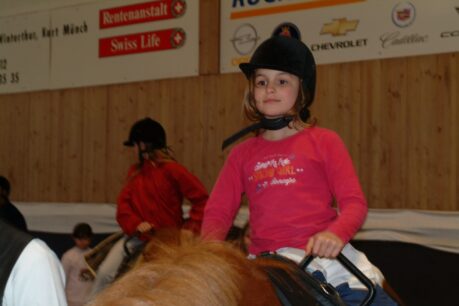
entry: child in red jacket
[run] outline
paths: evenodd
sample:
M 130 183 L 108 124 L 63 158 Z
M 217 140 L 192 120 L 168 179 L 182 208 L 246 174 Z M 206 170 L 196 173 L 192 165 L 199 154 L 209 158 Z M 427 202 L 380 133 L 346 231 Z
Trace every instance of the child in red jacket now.
M 119 267 L 125 256 L 123 246 L 127 236 L 139 235 L 139 238 L 130 239 L 128 247 L 133 249 L 146 241 L 149 232 L 154 229 L 165 228 L 182 228 L 190 230 L 196 233 L 200 231 L 204 207 L 208 198 L 208 193 L 200 180 L 174 159 L 167 148 L 165 131 L 159 123 L 149 117 L 135 123 L 131 129 L 129 139 L 123 143 L 127 146 L 135 147 L 139 158 L 139 163 L 131 166 L 128 172 L 127 180 L 118 197 L 116 218 L 126 236 L 115 244 L 98 270 L 92 293 L 92 297 L 112 282 L 116 275 Z M 182 206 L 185 197 L 192 205 L 188 219 L 184 221 Z

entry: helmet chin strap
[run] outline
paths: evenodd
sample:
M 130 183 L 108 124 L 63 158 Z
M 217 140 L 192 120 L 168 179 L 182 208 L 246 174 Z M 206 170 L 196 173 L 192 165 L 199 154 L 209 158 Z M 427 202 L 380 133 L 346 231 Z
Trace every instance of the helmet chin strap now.
M 272 130 L 278 130 L 283 128 L 287 126 L 293 120 L 293 116 L 287 116 L 283 117 L 275 118 L 271 119 L 264 117 L 261 120 L 261 124 L 263 129 Z
M 222 151 L 228 146 L 252 131 L 259 129 L 274 130 L 278 130 L 283 128 L 287 126 L 294 118 L 290 116 L 285 116 L 287 117 L 282 117 L 271 119 L 264 117 L 258 122 L 247 127 L 234 134 L 228 138 L 223 141 L 222 146 Z

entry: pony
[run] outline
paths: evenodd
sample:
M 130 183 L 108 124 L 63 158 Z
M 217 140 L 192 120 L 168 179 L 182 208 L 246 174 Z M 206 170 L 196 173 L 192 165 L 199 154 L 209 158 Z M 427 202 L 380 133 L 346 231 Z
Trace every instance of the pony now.
M 333 287 L 324 287 L 325 283 L 319 283 L 310 275 L 301 271 L 295 263 L 270 256 L 249 260 L 241 247 L 244 242 L 204 241 L 190 231 L 182 230 L 163 229 L 156 231 L 131 269 L 123 275 L 91 301 L 86 306 L 116 306 L 120 305 L 147 306 L 250 306 L 313 305 L 345 305 Z M 395 294 L 396 300 L 400 302 L 399 297 Z M 242 232 L 240 237 L 246 233 Z
M 271 282 L 260 266 L 252 263 L 243 253 L 228 242 L 219 242 L 203 241 L 188 231 L 161 230 L 156 232 L 154 236 L 146 246 L 142 255 L 132 269 L 99 294 L 95 299 L 89 302 L 88 306 L 115 306 L 120 305 L 147 306 L 200 306 L 204 305 L 213 306 L 263 306 L 281 306 Z

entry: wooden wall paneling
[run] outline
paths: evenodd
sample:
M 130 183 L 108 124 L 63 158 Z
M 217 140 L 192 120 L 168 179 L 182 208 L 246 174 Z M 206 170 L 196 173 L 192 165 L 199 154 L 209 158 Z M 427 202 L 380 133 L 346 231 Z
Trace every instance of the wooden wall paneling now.
M 9 143 L 10 134 L 12 134 L 11 128 L 9 127 L 11 115 L 11 107 L 9 107 L 11 98 L 11 95 L 5 95 L 0 95 L 0 123 L 2 123 L 0 127 L 0 174 L 7 177 L 9 171 L 11 174 L 11 169 L 9 169 L 9 157 L 11 154 L 11 147 Z
M 459 209 L 459 204 L 456 196 L 459 190 L 456 185 L 458 173 L 455 171 L 459 146 L 458 145 L 459 140 L 457 132 L 459 126 L 457 123 L 459 119 L 457 109 L 457 105 L 459 101 L 453 93 L 451 89 L 459 85 L 456 68 L 454 61 L 455 56 L 452 54 L 435 55 L 436 65 L 433 74 L 435 89 L 430 93 L 433 104 L 432 109 L 435 119 L 436 128 L 432 136 L 436 140 L 434 144 L 434 157 L 431 162 L 432 166 L 434 167 L 437 178 L 433 176 L 429 177 L 436 189 L 440 194 L 434 195 L 430 201 L 434 204 L 428 206 L 436 209 L 440 209 L 455 210 Z M 455 76 L 454 80 L 450 76 Z
M 452 145 L 450 151 L 452 163 L 451 166 L 452 171 L 451 192 L 451 200 L 455 210 L 459 210 L 459 104 L 459 53 L 451 54 L 450 61 L 451 72 L 448 84 L 449 84 L 450 88 L 449 92 L 450 96 L 452 122 L 451 141 Z
M 199 85 L 194 88 L 189 87 L 190 82 L 190 78 L 182 78 L 178 80 L 168 80 L 167 85 L 169 89 L 170 98 L 167 104 L 167 120 L 169 127 L 169 132 L 173 146 L 174 153 L 179 162 L 183 164 L 188 168 L 191 166 L 190 161 L 191 158 L 190 153 L 194 149 L 188 145 L 195 135 L 191 135 L 190 131 L 187 131 L 187 126 L 188 128 L 198 114 L 199 110 L 195 108 L 197 102 L 193 100 L 197 89 L 199 93 Z M 197 142 L 190 145 L 195 146 Z M 197 85 L 196 81 L 194 84 Z
M 352 85 L 349 78 L 356 77 L 360 79 L 358 71 L 350 68 L 349 64 L 333 64 L 335 65 L 319 66 L 317 77 L 318 88 L 314 102 L 311 108 L 312 112 L 312 117 L 316 117 L 318 125 L 324 127 L 331 129 L 337 132 L 347 144 L 351 136 L 351 128 L 352 111 L 351 109 L 354 105 L 359 103 L 359 101 L 354 102 L 351 100 L 360 99 L 357 95 L 352 94 Z
M 7 165 L 6 161 L 8 157 L 8 152 L 9 146 L 7 146 L 9 136 L 12 132 L 7 125 L 9 123 L 11 115 L 10 116 L 11 109 L 9 106 L 11 101 L 7 98 L 11 95 L 4 95 L 0 95 L 0 123 L 3 123 L 0 127 L 0 175 L 6 175 Z
M 153 91 L 157 88 L 156 87 L 157 82 L 153 81 L 144 81 L 146 82 L 141 82 L 136 84 L 137 92 L 137 118 L 152 117 L 153 119 L 152 110 L 151 111 L 153 103 L 149 94 L 150 93 L 149 89 L 151 88 Z
M 248 84 L 248 83 L 245 77 L 241 72 L 236 74 L 226 74 L 221 76 L 216 90 L 218 90 L 218 107 L 216 115 L 218 124 L 217 135 L 220 141 L 216 149 L 221 150 L 221 143 L 227 138 L 237 132 L 251 123 L 246 120 L 243 109 L 244 100 Z M 229 150 L 226 150 L 222 153 L 226 156 Z M 251 137 L 252 135 L 247 136 Z
M 220 148 L 222 140 L 249 124 L 242 115 L 242 100 L 246 81 L 242 73 L 219 75 L 219 1 L 200 0 L 200 76 L 87 88 L 0 95 L 0 147 L 0 173 L 9 176 L 13 186 L 12 199 L 18 201 L 53 201 L 114 202 L 124 180 L 128 166 L 137 160 L 134 151 L 122 145 L 133 122 L 148 115 L 162 123 L 179 161 L 189 168 L 211 189 L 229 151 L 222 152 Z M 370 207 L 424 209 L 459 210 L 459 61 L 457 53 L 357 62 L 319 66 L 316 102 L 312 107 L 312 115 L 319 117 L 319 125 L 336 130 L 349 148 Z
M 183 139 L 181 135 L 182 118 L 185 114 L 178 111 L 177 103 L 180 103 L 180 96 L 179 92 L 183 90 L 183 79 L 177 80 L 170 79 L 161 81 L 159 91 L 162 100 L 154 102 L 160 104 L 160 112 L 156 118 L 163 126 L 166 132 L 168 145 L 169 145 L 174 153 L 174 156 L 180 161 L 182 161 L 183 153 Z
M 62 90 L 58 96 L 59 100 L 59 111 L 56 115 L 59 121 L 59 130 L 58 139 L 59 143 L 58 152 L 59 157 L 57 167 L 58 175 L 59 197 L 60 201 L 67 202 L 79 202 L 82 200 L 83 178 L 82 159 L 83 161 L 83 102 L 83 90 L 79 89 L 69 89 L 67 90 Z
M 408 98 L 406 94 L 406 58 L 396 58 L 394 59 L 385 60 L 382 66 L 382 86 L 383 90 L 380 94 L 382 98 L 380 102 L 380 113 L 374 115 L 380 117 L 378 139 L 376 140 L 379 144 L 379 150 L 375 152 L 378 159 L 375 164 L 380 184 L 377 186 L 378 190 L 378 199 L 375 199 L 375 204 L 381 208 L 403 208 L 407 206 L 406 192 L 407 184 L 406 180 L 407 176 L 407 139 L 409 132 L 406 125 L 406 120 L 408 108 Z
M 33 107 L 34 109 L 38 109 L 43 106 L 45 110 L 41 118 L 32 113 L 31 118 L 34 117 L 36 121 L 41 120 L 46 122 L 42 122 L 41 126 L 46 128 L 40 132 L 46 136 L 42 137 L 46 140 L 43 145 L 48 147 L 42 149 L 47 153 L 45 155 L 40 154 L 39 158 L 47 161 L 44 172 L 40 174 L 40 180 L 46 181 L 46 192 L 35 196 L 30 196 L 30 199 L 37 201 L 59 201 L 61 198 L 62 190 L 62 175 L 61 170 L 64 158 L 62 155 L 62 151 L 61 147 L 62 139 L 61 112 L 65 110 L 61 101 L 61 93 L 57 91 L 47 91 L 43 93 L 43 99 L 48 99 L 39 101 Z
M 340 65 L 340 70 L 337 76 L 339 85 L 338 90 L 338 101 L 335 102 L 338 104 L 335 120 L 338 125 L 337 130 L 343 139 L 354 162 L 355 169 L 359 172 L 360 164 L 360 152 L 359 148 L 361 141 L 361 131 L 360 127 L 361 113 L 361 106 L 362 102 L 361 95 L 361 68 L 364 63 L 360 62 L 358 63 L 345 63 Z
M 108 151 L 106 139 L 108 132 L 107 126 L 108 104 L 108 94 L 106 85 L 105 86 L 93 87 L 85 88 L 83 92 L 83 99 L 82 103 L 83 107 L 82 113 L 83 121 L 83 136 L 82 151 L 83 155 L 82 162 L 82 201 L 87 202 L 107 202 L 105 190 L 106 186 L 105 171 L 101 171 L 106 167 L 106 158 Z
M 164 110 L 169 103 L 171 86 L 174 90 L 174 84 L 180 83 L 180 79 L 174 80 L 168 79 L 166 80 L 156 80 L 148 81 L 136 84 L 137 92 L 137 115 L 136 120 L 142 119 L 146 117 L 150 117 L 153 119 L 159 121 L 163 126 L 168 111 Z
M 202 91 L 202 77 L 198 78 L 187 78 L 183 79 L 183 90 L 181 91 L 180 98 L 181 102 L 178 107 L 177 112 L 175 115 L 182 124 L 181 135 L 180 134 L 183 153 L 181 160 L 190 171 L 196 175 L 200 173 L 203 166 L 201 157 L 204 153 L 203 147 L 202 145 L 204 141 L 203 136 L 203 122 L 206 102 L 203 98 Z
M 327 127 L 332 129 L 336 129 L 337 125 L 334 125 L 334 116 L 332 112 L 336 109 L 334 104 L 337 99 L 338 87 L 333 76 L 333 72 L 337 69 L 338 65 L 331 65 L 325 66 L 321 65 L 317 67 L 317 71 L 316 92 L 314 101 L 310 109 L 311 113 L 311 118 L 316 118 L 319 126 Z
M 12 144 L 10 143 L 14 133 L 14 129 L 11 123 L 17 120 L 10 120 L 15 117 L 13 117 L 13 110 L 11 106 L 13 103 L 14 95 L 8 94 L 0 95 L 0 121 L 1 125 L 0 130 L 0 175 L 7 177 L 11 181 L 13 178 L 14 172 L 10 161 L 11 157 L 13 148 Z M 15 182 L 14 186 L 17 192 L 17 185 Z
M 136 161 L 135 151 L 130 148 L 123 146 L 123 143 L 128 137 L 130 129 L 133 123 L 139 119 L 137 115 L 137 90 L 136 83 L 108 86 L 108 104 L 106 145 L 108 149 L 105 170 L 105 189 L 107 202 L 116 203 L 116 198 L 125 180 L 129 166 Z
M 147 86 L 148 90 L 147 95 L 149 100 L 148 103 L 148 108 L 149 116 L 161 123 L 166 131 L 168 145 L 171 145 L 171 136 L 169 131 L 170 125 L 168 121 L 170 110 L 169 110 L 171 102 L 171 87 L 170 83 L 174 84 L 173 81 L 169 79 L 170 80 L 163 80 L 153 81 Z
M 219 39 L 220 25 L 220 1 L 210 0 L 200 0 L 199 33 L 199 51 L 200 65 L 199 71 L 201 75 L 217 74 L 219 71 L 219 57 L 220 43 Z
M 360 165 L 359 177 L 362 187 L 367 199 L 369 207 L 378 207 L 379 192 L 382 181 L 379 175 L 379 164 L 381 148 L 381 144 L 378 140 L 380 131 L 381 120 L 380 116 L 383 98 L 381 94 L 382 90 L 382 79 L 381 71 L 382 61 L 369 61 L 363 63 L 362 68 L 361 91 L 362 98 L 361 115 L 361 143 L 360 148 L 361 150 L 359 163 Z
M 201 157 L 203 153 L 202 148 L 203 139 L 202 124 L 204 107 L 203 106 L 204 103 L 201 90 L 201 82 L 200 78 L 185 78 L 180 80 L 180 84 L 172 85 L 177 89 L 170 91 L 173 92 L 174 102 L 170 104 L 175 106 L 171 114 L 171 118 L 174 122 L 175 142 L 176 150 L 175 152 L 179 161 L 183 164 L 192 172 L 197 175 L 202 170 L 202 161 Z
M 436 56 L 423 56 L 420 61 L 419 58 L 407 58 L 409 73 L 416 77 L 408 80 L 409 106 L 409 125 L 410 135 L 409 139 L 410 161 L 410 170 L 409 203 L 415 207 L 422 209 L 435 209 L 439 206 L 447 207 L 445 187 L 449 184 L 442 178 L 445 160 L 444 152 L 448 140 L 444 129 L 445 111 L 445 105 L 444 96 L 439 93 L 441 81 L 439 79 Z M 445 156 L 448 163 L 449 156 Z
M 210 192 L 216 178 L 216 174 L 221 166 L 221 160 L 218 156 L 222 156 L 221 148 L 221 140 L 218 134 L 218 130 L 220 127 L 219 118 L 217 114 L 220 101 L 220 76 L 205 76 L 201 78 L 201 92 L 203 103 L 203 142 L 201 145 L 203 149 L 201 156 L 202 168 L 199 174 L 201 179 Z
M 409 159 L 407 159 L 409 175 L 408 188 L 408 202 L 415 207 L 420 208 L 427 207 L 427 194 L 430 190 L 427 185 L 426 180 L 426 173 L 425 175 L 427 160 L 427 150 L 426 145 L 422 143 L 423 138 L 422 135 L 428 128 L 424 123 L 421 127 L 418 123 L 427 122 L 428 116 L 422 99 L 421 88 L 423 81 L 423 75 L 421 65 L 419 62 L 408 61 L 408 72 L 412 77 L 407 80 L 408 83 L 407 92 L 409 104 L 409 116 L 407 119 L 407 127 L 410 133 L 408 139 L 408 149 Z
M 173 144 L 175 140 L 173 140 L 171 134 L 170 130 L 172 127 L 174 120 L 169 120 L 172 118 L 170 109 L 171 105 L 171 100 L 172 92 L 177 89 L 174 85 L 174 80 L 163 80 L 159 81 L 157 90 L 150 93 L 153 93 L 152 101 L 157 112 L 158 113 L 153 116 L 159 120 L 165 129 L 167 134 L 167 141 L 169 145 Z
M 28 181 L 30 187 L 28 197 L 37 201 L 51 201 L 57 198 L 59 192 L 56 187 L 58 175 L 57 152 L 56 148 L 58 144 L 58 131 L 60 127 L 57 120 L 59 112 L 59 103 L 52 100 L 50 91 L 42 91 L 34 94 L 30 102 L 30 114 L 28 120 L 30 124 L 28 142 L 29 147 L 28 154 L 28 160 L 29 164 L 28 171 Z
M 2 120 L 1 144 L 2 158 L 0 161 L 0 173 L 8 178 L 11 184 L 11 194 L 10 196 L 12 200 L 21 201 L 28 199 L 28 196 L 30 187 L 28 178 L 29 170 L 28 149 L 29 151 L 29 132 L 30 96 L 27 94 L 10 94 L 0 96 L 1 106 L 2 108 L 0 112 Z
M 221 150 L 222 142 L 227 138 L 250 124 L 244 117 L 243 110 L 243 102 L 247 81 L 241 72 L 236 74 L 224 74 L 219 76 L 215 81 L 215 86 L 209 87 L 205 87 L 211 92 L 210 96 L 215 98 L 208 104 L 211 109 L 209 113 L 209 123 L 211 133 L 209 145 L 207 149 L 209 159 L 208 174 L 210 177 L 210 184 L 212 187 L 228 154 L 233 146 L 242 141 L 242 139 L 233 144 L 224 151 Z M 253 135 L 249 135 L 245 137 L 250 137 Z
M 185 120 L 190 120 L 185 117 L 193 116 L 187 110 L 185 104 L 193 103 L 190 97 L 193 93 L 187 91 L 185 77 L 177 80 L 168 80 L 161 83 L 162 91 L 166 99 L 161 108 L 161 121 L 166 131 L 168 142 L 174 153 L 174 155 L 180 163 L 184 164 L 185 154 L 185 146 L 184 142 L 185 136 Z
M 137 115 L 136 120 L 142 119 L 146 117 L 150 117 L 153 119 L 158 121 L 163 125 L 163 119 L 161 114 L 162 104 L 167 105 L 167 94 L 166 97 L 161 89 L 163 86 L 164 81 L 155 80 L 153 81 L 148 81 L 140 83 L 137 87 L 138 91 L 137 98 L 138 103 L 137 110 Z
M 361 63 L 348 63 L 346 64 L 338 64 L 325 66 L 321 66 L 318 71 L 317 88 L 316 98 L 311 108 L 313 117 L 317 117 L 319 126 L 329 128 L 337 132 L 345 143 L 353 159 L 355 168 L 358 171 L 360 167 L 360 152 L 359 148 L 361 139 L 360 114 L 362 105 L 361 92 Z

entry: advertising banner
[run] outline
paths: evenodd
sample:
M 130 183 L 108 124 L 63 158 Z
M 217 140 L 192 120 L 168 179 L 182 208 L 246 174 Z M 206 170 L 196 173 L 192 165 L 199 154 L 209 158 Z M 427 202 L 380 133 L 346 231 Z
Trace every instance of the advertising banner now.
M 429 0 L 406 1 L 392 0 L 293 0 L 286 1 L 238 0 L 229 1 L 224 0 L 220 1 L 221 9 L 220 72 L 238 72 L 238 64 L 249 60 L 252 53 L 261 42 L 271 36 L 280 25 L 285 24 L 298 29 L 301 35 L 301 40 L 310 47 L 318 64 L 323 64 L 439 53 L 459 51 L 459 3 L 455 0 L 446 0 L 434 2 Z
M 21 18 L 0 18 L 0 93 L 5 92 L 12 92 L 43 89 L 49 87 L 50 65 L 50 43 L 49 39 L 42 39 L 49 33 L 45 30 L 49 28 L 50 20 L 49 12 L 45 13 L 21 15 Z
M 45 89 L 54 89 L 130 82 L 199 75 L 199 1 L 171 0 L 138 1 L 130 0 L 110 0 L 53 9 L 45 13 L 31 13 L 26 21 L 23 15 L 0 18 L 0 36 L 20 35 L 24 30 L 35 38 L 30 42 L 22 40 L 18 43 L 0 43 L 0 93 Z M 3 73 L 10 79 L 11 72 L 20 75 L 21 81 L 15 83 L 9 81 L 2 85 Z M 28 62 L 27 69 L 20 71 L 16 62 Z M 36 81 L 38 73 L 41 77 L 40 82 Z

